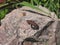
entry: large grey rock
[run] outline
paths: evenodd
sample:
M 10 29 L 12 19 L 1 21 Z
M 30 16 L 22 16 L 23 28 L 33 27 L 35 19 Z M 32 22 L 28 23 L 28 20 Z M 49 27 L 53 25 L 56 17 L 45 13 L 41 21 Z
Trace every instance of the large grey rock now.
M 60 19 L 59 19 L 57 24 L 56 31 L 56 45 L 60 45 Z
M 38 38 L 40 38 L 40 42 L 36 42 L 32 43 L 32 45 L 46 45 L 44 44 L 49 45 L 56 45 L 56 41 L 55 36 L 56 38 L 58 37 L 54 34 L 56 34 L 56 28 L 57 26 L 58 28 L 57 24 L 58 24 L 57 18 L 55 15 L 53 18 L 52 14 L 53 16 L 54 14 L 51 13 L 51 16 L 52 17 L 44 16 L 40 15 L 42 14 L 31 13 L 33 12 L 26 11 L 24 11 L 31 8 L 26 7 L 28 9 L 25 9 L 25 7 L 22 8 L 16 9 L 11 12 L 8 14 L 6 16 L 2 21 L 2 25 L 0 27 L 0 45 L 21 45 L 21 42 L 26 38 L 32 36 L 38 31 L 42 29 L 49 21 L 56 21 L 51 25 L 44 31 L 43 32 L 41 36 Z M 39 27 L 39 29 L 35 30 L 32 28 L 31 29 L 31 25 L 28 24 L 27 20 L 31 20 L 35 22 Z M 29 43 L 28 42 L 24 45 L 28 45 Z M 31 9 L 32 11 L 34 10 L 32 9 Z M 60 29 L 57 28 L 57 29 L 58 30 Z M 31 43 L 30 41 L 30 45 L 31 45 Z M 58 36 L 58 31 L 57 33 Z M 36 11 L 35 9 L 34 11 Z M 59 40 L 58 41 L 59 43 Z
M 6 16 L 2 21 L 2 25 L 0 27 L 0 44 L 3 45 L 10 45 L 8 44 L 12 42 L 10 41 L 13 41 L 16 37 L 17 33 L 16 35 L 17 28 L 18 30 L 17 26 L 19 22 L 18 23 L 18 19 L 19 21 L 22 16 L 22 13 L 17 9 L 8 14 Z

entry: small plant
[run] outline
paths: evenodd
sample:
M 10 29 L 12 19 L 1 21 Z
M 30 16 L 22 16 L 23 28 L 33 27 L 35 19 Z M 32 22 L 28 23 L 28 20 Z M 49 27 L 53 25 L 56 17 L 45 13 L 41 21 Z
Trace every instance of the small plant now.
M 8 9 L 3 9 L 5 10 L 0 10 L 0 20 L 4 18 L 5 16 L 6 13 L 7 15 Z
M 8 9 L 3 9 L 1 10 L 0 11 L 0 26 L 1 24 L 1 19 L 3 19 L 7 13 L 8 11 Z

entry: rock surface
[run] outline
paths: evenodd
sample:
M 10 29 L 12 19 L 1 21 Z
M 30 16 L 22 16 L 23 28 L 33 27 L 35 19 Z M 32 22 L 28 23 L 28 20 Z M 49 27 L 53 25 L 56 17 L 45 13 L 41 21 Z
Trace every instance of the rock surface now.
M 2 25 L 0 27 L 0 45 L 21 45 L 21 42 L 26 38 L 32 36 L 38 31 L 42 29 L 49 21 L 55 20 L 55 22 L 46 29 L 39 38 L 40 38 L 40 42 L 35 42 L 31 44 L 31 42 L 27 43 L 23 44 L 25 45 L 29 45 L 27 44 L 32 45 L 56 45 L 56 44 L 55 40 L 56 42 L 55 36 L 56 28 L 58 21 L 56 21 L 57 17 L 56 19 L 56 15 L 53 19 L 52 16 L 50 17 L 40 15 L 42 14 L 37 14 L 32 12 L 26 11 L 24 11 L 31 8 L 29 8 L 25 9 L 25 7 L 21 7 L 23 8 L 16 9 L 11 12 L 8 14 L 6 16 L 2 21 Z M 37 25 L 38 23 L 39 29 L 35 30 L 32 28 L 30 24 L 28 24 L 27 20 L 31 20 L 35 22 Z M 34 10 L 32 9 L 31 9 L 32 11 Z

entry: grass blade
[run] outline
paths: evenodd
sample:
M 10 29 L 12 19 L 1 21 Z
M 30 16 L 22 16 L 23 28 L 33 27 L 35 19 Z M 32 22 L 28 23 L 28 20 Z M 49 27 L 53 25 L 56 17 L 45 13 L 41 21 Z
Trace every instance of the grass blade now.
M 41 11 L 49 15 L 51 14 L 49 13 L 48 13 L 37 7 L 27 2 L 23 1 L 22 3 L 18 3 L 22 5 L 27 6 L 36 10 Z

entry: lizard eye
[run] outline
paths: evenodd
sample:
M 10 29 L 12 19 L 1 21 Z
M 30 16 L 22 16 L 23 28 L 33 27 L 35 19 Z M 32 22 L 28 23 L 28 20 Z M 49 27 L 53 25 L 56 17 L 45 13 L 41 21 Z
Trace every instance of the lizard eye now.
M 39 28 L 38 23 L 37 25 L 34 21 L 30 20 L 27 20 L 27 23 L 32 26 L 30 27 L 35 30 L 38 30 Z
M 38 30 L 39 28 L 40 27 L 36 25 L 32 25 L 31 23 L 31 28 L 35 30 Z

